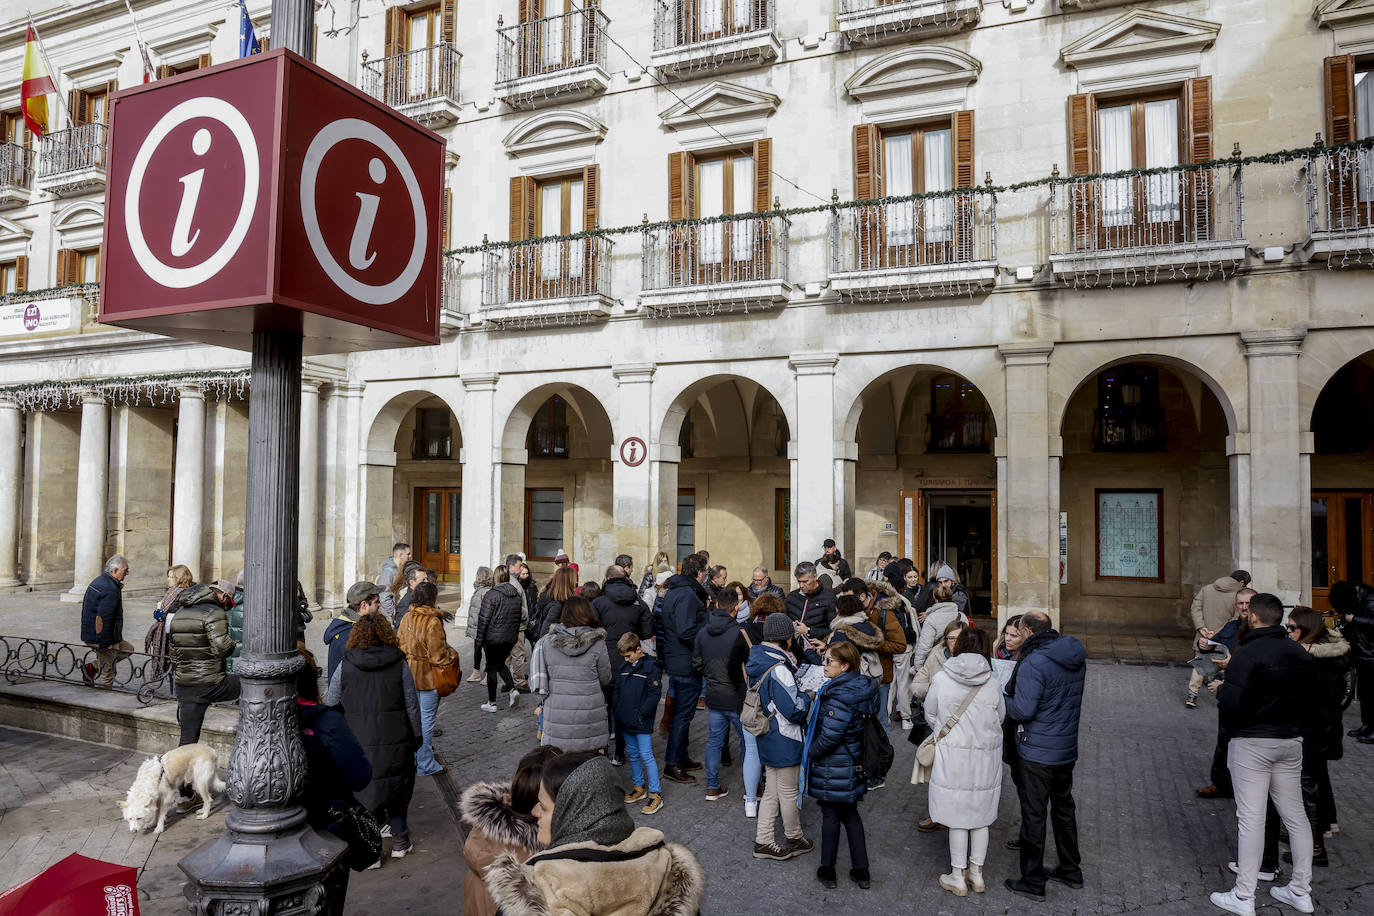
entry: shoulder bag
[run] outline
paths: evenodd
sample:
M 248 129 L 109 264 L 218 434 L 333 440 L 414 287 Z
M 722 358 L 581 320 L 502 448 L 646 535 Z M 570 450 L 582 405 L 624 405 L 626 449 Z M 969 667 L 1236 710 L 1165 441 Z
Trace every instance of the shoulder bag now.
M 938 733 L 930 735 L 917 749 L 911 782 L 913 784 L 921 784 L 929 781 L 935 759 L 938 742 L 956 727 L 962 716 L 978 693 L 987 682 L 970 690 L 952 716 L 947 720 Z

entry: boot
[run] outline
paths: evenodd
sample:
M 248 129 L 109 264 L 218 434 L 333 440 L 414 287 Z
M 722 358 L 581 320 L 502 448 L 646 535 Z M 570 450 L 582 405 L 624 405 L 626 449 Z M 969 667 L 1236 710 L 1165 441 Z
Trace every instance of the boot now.
M 939 885 L 959 897 L 968 896 L 968 890 L 964 868 L 952 868 L 950 873 L 939 876 Z
M 968 884 L 974 892 L 980 894 L 985 892 L 986 888 L 982 872 L 982 866 L 970 863 L 968 867 L 966 876 Z
M 675 697 L 667 697 L 664 701 L 664 705 L 663 716 L 659 726 L 660 733 L 666 738 L 669 734 L 675 707 Z
M 828 866 L 822 865 L 817 868 L 816 877 L 825 889 L 835 889 L 837 886 L 837 879 L 836 870 L 833 865 Z

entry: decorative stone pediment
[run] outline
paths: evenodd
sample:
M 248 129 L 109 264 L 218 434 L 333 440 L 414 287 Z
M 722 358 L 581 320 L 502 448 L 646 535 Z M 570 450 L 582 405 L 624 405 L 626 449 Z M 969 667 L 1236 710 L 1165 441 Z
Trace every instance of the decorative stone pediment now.
M 582 168 L 594 163 L 596 147 L 605 137 L 608 128 L 602 122 L 584 113 L 568 110 L 554 110 L 535 115 L 521 121 L 503 140 L 508 155 L 515 158 L 519 173 L 533 176 L 550 175 Z
M 949 47 L 935 46 L 916 46 L 902 49 L 877 58 L 860 67 L 844 84 L 848 94 L 861 103 L 865 122 L 888 123 L 948 113 L 966 108 L 968 88 L 981 74 L 981 62 L 965 53 Z
M 1222 26 L 1218 23 L 1180 16 L 1156 10 L 1133 9 L 1063 48 L 1060 55 L 1065 64 L 1078 71 L 1081 91 L 1098 91 L 1135 88 L 1200 76 L 1202 53 L 1215 42 Z
M 191 29 L 149 42 L 155 63 L 172 64 L 179 64 L 211 53 L 211 46 L 221 23 L 211 23 L 197 26 Z
M 62 248 L 86 248 L 100 245 L 103 239 L 104 217 L 103 208 L 92 201 L 82 201 L 71 204 L 57 213 L 53 225 L 59 236 Z
M 682 148 L 688 150 L 703 149 L 721 145 L 721 134 L 730 142 L 751 141 L 765 137 L 767 119 L 781 103 L 778 96 L 731 82 L 716 80 L 699 88 L 660 114 L 660 120 L 664 127 L 677 133 Z
M 32 236 L 32 230 L 12 220 L 0 217 L 0 244 L 18 242 L 26 243 Z
M 117 51 L 94 58 L 89 58 L 79 65 L 71 65 L 64 68 L 64 74 L 71 88 L 84 89 L 101 86 L 116 78 L 128 48 Z
M 1318 0 L 1314 7 L 1313 17 L 1319 26 L 1329 28 L 1333 31 L 1338 49 L 1344 53 L 1361 54 L 1374 53 L 1374 0 Z

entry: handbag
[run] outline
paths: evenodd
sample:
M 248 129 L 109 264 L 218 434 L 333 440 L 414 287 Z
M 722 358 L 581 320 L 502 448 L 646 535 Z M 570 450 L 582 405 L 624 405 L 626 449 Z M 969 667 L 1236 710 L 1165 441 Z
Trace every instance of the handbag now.
M 347 849 L 342 861 L 353 871 L 362 871 L 380 860 L 382 849 L 382 838 L 380 828 L 374 816 L 360 803 L 355 800 L 345 806 L 336 802 L 328 811 L 330 823 L 326 829 L 347 844 Z
M 461 679 L 461 672 L 457 658 L 452 662 L 446 665 L 438 665 L 431 662 L 431 667 L 435 682 L 435 688 L 439 697 L 445 697 L 453 693 L 457 688 Z
M 925 718 L 923 701 L 913 698 L 911 719 L 912 727 L 907 733 L 907 740 L 913 745 L 918 747 L 932 734 L 933 730 Z
M 956 726 L 972 701 L 984 685 L 980 684 L 969 691 L 953 715 L 947 720 L 938 733 L 930 735 L 918 746 L 911 780 L 911 784 L 921 784 L 929 781 L 935 760 L 938 742 Z

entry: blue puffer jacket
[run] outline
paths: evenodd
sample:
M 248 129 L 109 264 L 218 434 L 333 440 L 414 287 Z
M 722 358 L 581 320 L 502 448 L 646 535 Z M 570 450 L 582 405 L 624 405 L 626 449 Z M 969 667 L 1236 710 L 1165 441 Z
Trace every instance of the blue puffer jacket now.
M 631 735 L 653 733 L 655 715 L 662 692 L 662 674 L 659 665 L 652 656 L 645 655 L 638 663 L 622 662 L 614 685 L 612 707 L 613 716 L 623 732 Z
M 698 630 L 706 623 L 705 596 L 703 588 L 695 579 L 677 573 L 668 580 L 668 590 L 664 596 L 661 617 L 663 631 L 658 653 L 666 674 L 672 677 L 690 678 L 697 677 L 692 664 L 692 656 Z
M 760 759 L 764 766 L 779 768 L 796 766 L 801 763 L 804 737 L 804 729 L 812 699 L 796 687 L 795 669 L 785 652 L 773 646 L 760 644 L 752 647 L 746 666 L 747 685 L 758 685 L 761 707 L 771 714 L 769 733 L 756 738 Z M 760 679 L 775 665 L 779 666 L 760 683 Z
M 1050 767 L 1075 762 L 1078 756 L 1078 732 L 1086 672 L 1084 647 L 1076 638 L 1060 635 L 1035 648 L 1018 663 L 1006 704 L 1007 717 L 1021 725 L 1018 731 L 1017 750 L 1022 759 Z
M 866 782 L 861 773 L 863 716 L 878 714 L 878 692 L 876 679 L 849 670 L 822 686 L 813 705 L 807 727 L 806 765 L 803 776 L 804 792 L 822 802 L 854 803 L 866 793 Z

